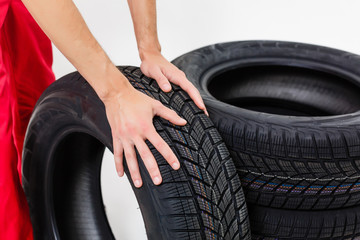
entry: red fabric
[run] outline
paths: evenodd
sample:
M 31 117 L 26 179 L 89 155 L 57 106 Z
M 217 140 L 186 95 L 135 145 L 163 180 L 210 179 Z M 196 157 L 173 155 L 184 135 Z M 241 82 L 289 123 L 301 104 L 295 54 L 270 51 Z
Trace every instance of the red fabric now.
M 0 239 L 9 240 L 29 240 L 33 239 L 28 207 L 24 193 L 21 184 L 21 156 L 24 137 L 27 125 L 34 106 L 41 93 L 54 81 L 54 75 L 51 68 L 52 62 L 52 54 L 51 43 L 33 19 L 20 0 L 0 0 Z

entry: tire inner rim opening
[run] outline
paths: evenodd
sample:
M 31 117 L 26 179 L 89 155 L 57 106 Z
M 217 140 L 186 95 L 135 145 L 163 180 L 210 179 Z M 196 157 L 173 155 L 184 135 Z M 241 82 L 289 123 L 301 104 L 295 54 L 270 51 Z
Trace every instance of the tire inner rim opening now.
M 207 89 L 212 96 L 221 101 L 238 107 L 254 111 L 280 115 L 301 116 L 328 116 L 346 114 L 355 112 L 360 109 L 360 88 L 359 86 L 344 78 L 334 74 L 302 67 L 274 65 L 259 65 L 255 66 L 249 66 L 233 67 L 227 70 L 226 69 L 212 75 L 207 81 Z

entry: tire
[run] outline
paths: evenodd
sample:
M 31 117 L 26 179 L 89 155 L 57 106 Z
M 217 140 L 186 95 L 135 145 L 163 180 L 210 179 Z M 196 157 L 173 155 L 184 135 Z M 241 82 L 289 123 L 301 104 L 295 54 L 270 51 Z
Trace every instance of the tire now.
M 251 222 L 251 228 L 253 236 L 252 240 L 268 240 L 272 239 L 283 240 L 299 240 L 308 239 L 317 240 L 340 239 L 360 239 L 360 235 L 359 231 L 360 225 L 360 206 L 350 208 L 322 211 L 320 215 L 319 212 L 311 210 L 307 211 L 281 210 L 265 207 L 261 207 L 252 205 L 248 205 Z
M 186 73 L 188 78 L 199 90 L 209 111 L 210 117 L 222 136 L 232 155 L 242 182 L 248 203 L 275 208 L 307 210 L 321 210 L 357 206 L 360 202 L 360 117 L 360 56 L 325 47 L 299 43 L 272 41 L 245 41 L 216 44 L 193 51 L 176 59 L 172 62 Z
M 43 93 L 36 106 L 28 127 L 23 155 L 23 185 L 29 204 L 35 239 L 114 239 L 105 214 L 100 187 L 100 169 L 105 146 L 112 150 L 111 131 L 107 121 L 104 106 L 91 87 L 77 71 L 64 77 L 54 83 Z M 173 170 L 151 144 L 147 143 L 158 162 L 164 182 L 159 186 L 154 185 L 143 163 L 139 160 L 140 170 L 144 182 L 141 188 L 137 189 L 132 185 L 140 207 L 144 221 L 148 239 L 250 239 L 248 216 L 242 188 L 234 165 L 226 147 L 210 120 L 196 106 L 185 92 L 175 85 L 170 93 L 161 92 L 155 81 L 144 76 L 138 67 L 119 67 L 132 85 L 140 91 L 160 101 L 177 112 L 187 120 L 188 124 L 182 127 L 176 126 L 158 117 L 154 117 L 154 124 L 158 132 L 170 146 L 181 162 L 181 168 L 177 171 Z M 129 176 L 128 170 L 125 165 L 125 172 Z
M 360 56 L 330 48 L 300 43 L 273 41 L 244 41 L 217 44 L 195 50 L 179 57 L 172 62 L 186 73 L 188 78 L 200 91 L 212 120 L 223 138 L 233 158 L 245 192 L 249 210 L 251 228 L 254 239 L 349 239 L 358 238 L 360 231 L 358 224 L 360 193 L 360 148 L 359 115 Z

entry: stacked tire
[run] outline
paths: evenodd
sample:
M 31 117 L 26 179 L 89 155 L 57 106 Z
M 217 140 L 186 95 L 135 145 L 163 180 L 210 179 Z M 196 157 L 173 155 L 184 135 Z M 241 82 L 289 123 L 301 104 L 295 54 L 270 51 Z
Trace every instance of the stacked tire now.
M 356 239 L 360 234 L 360 56 L 331 48 L 300 43 L 273 41 L 244 41 L 216 44 L 193 51 L 176 59 L 172 62 L 181 69 L 198 89 L 203 97 L 211 118 L 230 151 L 245 192 L 250 218 L 253 239 Z

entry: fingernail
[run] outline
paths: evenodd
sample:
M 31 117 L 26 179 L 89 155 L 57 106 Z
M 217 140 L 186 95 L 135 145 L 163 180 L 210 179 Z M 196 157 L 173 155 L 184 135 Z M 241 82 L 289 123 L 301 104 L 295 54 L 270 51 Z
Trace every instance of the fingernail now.
M 159 177 L 155 177 L 154 180 L 153 180 L 156 185 L 157 185 L 161 183 L 161 179 Z
M 180 167 L 178 162 L 176 162 L 172 164 L 172 168 L 176 170 Z
M 117 173 L 119 177 L 122 177 L 123 176 L 121 172 L 119 170 Z
M 170 84 L 164 84 L 162 85 L 164 90 L 166 91 L 170 91 L 171 89 L 171 88 Z
M 135 180 L 134 184 L 136 187 L 140 187 L 141 185 L 141 184 L 140 180 Z
M 188 123 L 187 122 L 185 119 L 181 118 L 182 123 L 184 124 Z

